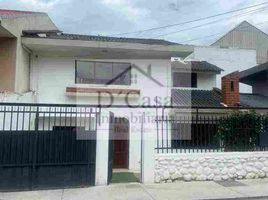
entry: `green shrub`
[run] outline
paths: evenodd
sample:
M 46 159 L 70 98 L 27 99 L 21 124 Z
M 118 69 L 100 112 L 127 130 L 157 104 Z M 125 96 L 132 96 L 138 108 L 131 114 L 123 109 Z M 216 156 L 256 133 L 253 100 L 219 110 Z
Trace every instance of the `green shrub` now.
M 259 142 L 259 136 L 263 129 L 264 121 L 268 119 L 268 115 L 264 116 L 254 111 L 249 112 L 237 111 L 221 119 L 216 136 L 216 139 L 221 142 L 221 147 L 224 148 L 224 151 L 251 151 L 255 149 Z

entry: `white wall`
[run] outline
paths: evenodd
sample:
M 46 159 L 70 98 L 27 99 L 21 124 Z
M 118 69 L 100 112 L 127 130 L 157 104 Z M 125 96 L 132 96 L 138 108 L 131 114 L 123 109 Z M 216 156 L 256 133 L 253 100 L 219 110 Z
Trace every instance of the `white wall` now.
M 237 70 L 241 71 L 252 67 L 257 65 L 256 60 L 256 51 L 254 50 L 231 49 L 226 49 L 214 47 L 195 47 L 194 52 L 193 54 L 189 56 L 189 59 L 197 60 L 202 61 L 206 61 L 219 67 L 223 69 L 225 71 L 220 74 L 222 75 L 217 76 L 217 84 L 216 84 L 218 88 L 221 88 L 221 77 Z M 251 92 L 251 87 L 241 83 L 240 87 L 240 91 L 243 92 Z
M 93 104 L 98 103 L 96 97 L 71 97 L 66 95 L 65 92 L 66 87 L 70 86 L 89 87 L 96 87 L 96 85 L 75 84 L 75 58 L 47 57 L 38 57 L 38 58 L 34 57 L 32 69 L 31 74 L 32 79 L 31 88 L 33 90 L 38 91 L 38 102 L 47 103 L 80 103 Z M 164 87 L 160 87 L 155 83 L 142 74 L 135 69 L 131 71 L 133 75 L 137 74 L 137 79 L 133 80 L 133 82 L 130 87 L 122 86 L 113 86 L 116 88 L 127 88 L 138 89 L 141 91 L 141 95 L 139 99 L 134 103 L 140 102 L 140 104 L 146 103 L 145 97 L 150 97 L 151 101 L 156 96 L 163 97 L 168 97 L 170 94 L 171 77 L 170 72 L 170 60 L 101 60 L 104 61 L 129 62 L 138 66 L 145 71 L 147 70 L 147 66 L 151 64 L 152 66 L 152 76 L 157 80 L 164 85 Z M 123 98 L 121 102 L 118 98 L 115 104 L 120 104 L 124 103 Z M 154 105 L 153 101 L 150 103 Z
M 205 90 L 212 90 L 215 86 L 216 88 L 216 75 L 215 73 L 205 72 L 198 72 L 197 75 L 197 88 L 194 89 Z M 172 68 L 172 72 L 178 72 L 189 73 L 189 71 L 188 70 Z M 186 89 L 192 89 L 194 88 L 189 88 L 177 87 L 175 88 Z M 191 82 L 191 78 L 190 77 L 187 81 Z
M 1 102 L 16 103 L 33 103 L 34 101 L 34 94 L 31 92 L 21 94 L 17 93 L 3 92 L 1 92 L 0 95 L 0 104 Z
M 208 90 L 212 90 L 215 86 L 216 88 L 216 74 L 212 73 L 197 73 L 197 89 Z
M 37 91 L 37 95 L 36 99 L 37 103 L 49 103 L 72 104 L 98 104 L 97 97 L 87 96 L 69 96 L 64 93 L 67 86 L 92 87 L 96 87 L 96 85 L 75 85 L 75 58 L 59 57 L 51 57 L 33 56 L 31 73 L 31 88 L 33 91 Z M 165 100 L 170 98 L 171 72 L 170 60 L 101 60 L 103 61 L 128 62 L 137 66 L 146 72 L 149 65 L 151 65 L 151 73 L 152 77 L 161 83 L 163 87 L 158 86 L 157 84 L 134 68 L 131 72 L 134 78 L 132 78 L 132 84 L 128 88 L 139 89 L 141 94 L 139 98 L 134 98 L 130 100 L 131 105 L 155 105 L 155 97 L 162 97 L 162 103 L 168 102 Z M 130 145 L 129 149 L 130 153 L 129 158 L 129 168 L 136 171 L 140 169 L 141 150 L 140 136 L 141 138 L 141 121 L 139 120 L 136 122 L 133 117 L 141 118 L 143 112 L 152 112 L 152 115 L 155 115 L 155 109 L 145 110 L 132 108 L 118 109 L 113 108 L 105 110 L 114 112 L 115 117 L 125 117 L 130 119 Z M 114 103 L 118 105 L 126 105 L 123 97 L 117 97 Z M 127 88 L 126 86 L 108 86 L 114 88 Z M 110 101 L 106 98 L 106 103 Z

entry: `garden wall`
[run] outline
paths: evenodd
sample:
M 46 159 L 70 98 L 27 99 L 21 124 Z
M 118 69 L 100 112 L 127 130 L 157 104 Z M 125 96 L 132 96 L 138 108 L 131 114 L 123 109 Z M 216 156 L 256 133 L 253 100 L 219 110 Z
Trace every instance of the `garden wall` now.
M 247 152 L 243 153 L 237 152 L 230 153 L 203 153 L 183 154 L 157 154 L 155 157 L 155 182 L 158 183 L 167 182 L 171 182 L 179 180 L 190 181 L 206 181 L 210 180 L 217 181 L 235 179 L 244 179 L 263 178 L 268 177 L 268 152 Z

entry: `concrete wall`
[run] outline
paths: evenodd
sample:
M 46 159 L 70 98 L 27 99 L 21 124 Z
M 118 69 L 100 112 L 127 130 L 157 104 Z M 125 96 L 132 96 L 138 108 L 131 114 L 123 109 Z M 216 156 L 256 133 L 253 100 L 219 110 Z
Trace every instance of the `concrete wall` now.
M 253 92 L 255 94 L 259 94 L 263 95 L 268 96 L 268 76 L 266 80 L 267 81 L 263 81 L 257 82 L 252 86 Z
M 20 42 L 20 38 L 16 39 L 17 38 L 0 38 L 0 66 L 1 64 L 0 73 L 0 90 L 19 93 L 29 92 L 30 70 L 30 56 L 28 52 L 23 48 Z
M 19 93 L 24 93 L 29 91 L 30 77 L 30 54 L 24 49 L 22 47 L 20 43 L 18 43 L 17 46 L 17 57 L 18 59 L 16 61 L 16 78 L 15 87 L 15 91 Z
M 29 72 L 29 54 L 22 47 L 21 40 L 22 30 L 57 30 L 57 28 L 51 20 L 46 14 L 39 14 L 35 15 L 27 16 L 16 18 L 1 19 L 1 26 L 3 27 L 18 39 L 12 39 L 12 44 L 5 43 L 12 46 L 7 48 L 12 49 L 12 63 L 13 67 L 12 72 L 10 69 L 5 71 L 9 73 L 8 76 L 1 78 L 0 80 L 8 79 L 8 85 L 3 85 L 2 89 L 18 93 L 23 93 L 29 91 L 29 79 L 30 81 Z M 1 40 L 5 40 L 5 38 L 0 40 L 0 45 L 2 44 Z M 2 72 L 0 76 L 3 74 Z M 2 66 L 1 67 L 3 70 Z M 1 87 L 2 83 L 0 86 Z
M 197 88 L 194 89 L 207 90 L 212 90 L 215 86 L 216 88 L 216 74 L 214 73 L 210 73 L 201 72 L 197 73 Z M 190 71 L 187 71 L 179 69 L 174 68 L 173 67 L 172 72 L 184 72 L 188 73 Z M 192 89 L 190 88 L 180 88 L 182 89 Z M 191 82 L 191 81 L 190 77 L 188 81 Z M 179 88 L 181 87 L 177 87 Z
M 198 89 L 207 90 L 212 90 L 215 86 L 216 88 L 216 76 L 217 78 L 216 74 L 212 73 L 198 73 L 197 76 L 197 87 Z
M 16 59 L 16 39 L 14 38 L 8 38 L 2 37 L 4 38 L 0 38 L 0 91 L 14 91 L 15 87 L 15 79 Z
M 263 178 L 268 177 L 268 152 L 235 152 L 231 153 L 214 153 L 176 154 L 157 154 L 155 157 L 155 183 L 166 182 L 171 182 L 179 180 L 192 181 L 201 181 L 212 180 L 216 181 L 236 179 L 244 179 Z
M 256 66 L 256 51 L 254 50 L 231 49 L 226 49 L 214 47 L 195 47 L 194 53 L 187 58 L 189 59 L 202 61 L 206 61 L 219 67 L 223 69 L 224 71 L 217 78 L 216 86 L 219 88 L 221 87 L 221 77 L 226 75 L 237 70 L 241 71 Z M 248 86 L 244 84 L 240 84 L 240 91 L 243 92 L 251 92 L 251 87 Z
M 34 96 L 32 92 L 30 92 L 22 94 L 18 94 L 5 92 L 1 92 L 0 95 L 0 104 L 1 102 L 18 103 L 30 103 L 34 102 Z
M 1 26 L 2 26 L 10 32 L 17 37 L 20 37 L 22 32 L 22 30 L 57 30 L 57 28 L 55 25 L 48 16 L 47 14 L 38 14 L 34 15 L 29 15 L 21 17 L 15 18 L 13 18 L 1 19 Z

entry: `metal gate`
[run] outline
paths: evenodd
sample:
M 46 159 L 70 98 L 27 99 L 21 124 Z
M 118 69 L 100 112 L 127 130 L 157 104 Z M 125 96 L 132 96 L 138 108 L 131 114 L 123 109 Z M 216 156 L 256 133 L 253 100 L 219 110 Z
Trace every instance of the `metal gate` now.
M 111 111 L 110 113 L 109 120 L 109 145 L 108 149 L 109 147 L 108 156 L 108 183 L 109 185 L 112 179 L 113 169 L 113 162 L 114 146 L 114 142 L 113 138 L 114 130 L 114 115 Z
M 0 106 L 0 191 L 26 190 L 77 187 L 90 186 L 95 184 L 96 137 L 96 130 L 99 113 L 98 109 L 84 106 L 71 105 L 21 104 L 2 104 Z

